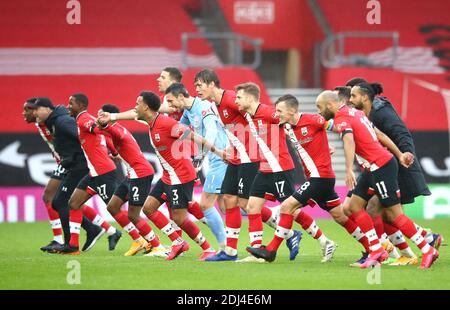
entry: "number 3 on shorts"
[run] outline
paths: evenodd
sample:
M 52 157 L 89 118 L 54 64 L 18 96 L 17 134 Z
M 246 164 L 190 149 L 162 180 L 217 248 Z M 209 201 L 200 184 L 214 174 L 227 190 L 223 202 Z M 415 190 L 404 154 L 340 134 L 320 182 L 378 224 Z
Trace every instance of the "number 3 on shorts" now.
M 174 203 L 176 201 L 178 201 L 179 195 L 178 197 L 177 191 L 178 191 L 177 189 L 173 189 L 172 191 L 173 195 L 173 199 Z

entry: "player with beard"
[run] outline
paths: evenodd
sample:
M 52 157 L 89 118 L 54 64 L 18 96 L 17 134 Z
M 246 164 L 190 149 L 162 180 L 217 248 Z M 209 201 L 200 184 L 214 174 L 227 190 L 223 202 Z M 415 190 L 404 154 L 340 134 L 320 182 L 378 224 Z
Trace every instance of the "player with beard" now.
M 409 167 L 414 160 L 414 155 L 409 152 L 402 153 L 395 144 L 385 135 L 375 128 L 362 111 L 340 104 L 337 95 L 331 91 L 324 91 L 318 97 L 316 103 L 321 115 L 327 120 L 334 118 L 335 128 L 342 136 L 346 161 L 346 185 L 350 190 L 354 190 L 350 203 L 350 212 L 358 225 L 365 234 L 369 241 L 370 252 L 364 263 L 359 266 L 363 268 L 367 268 L 385 260 L 388 256 L 386 251 L 382 248 L 370 217 L 364 209 L 367 203 L 365 196 L 370 185 L 374 186 L 377 195 L 384 209 L 386 220 L 414 242 L 423 253 L 420 268 L 424 269 L 429 268 L 439 256 L 438 251 L 427 243 L 414 224 L 403 212 L 400 200 L 400 191 L 398 185 L 398 163 L 391 154 L 395 155 L 402 166 Z M 359 163 L 365 170 L 368 176 L 366 183 L 361 181 L 357 183 L 352 168 L 355 155 Z M 369 100 L 373 102 L 376 92 L 370 85 L 364 87 Z M 355 86 L 352 90 L 352 98 L 356 97 Z M 385 149 L 381 143 L 387 147 L 392 154 Z M 355 103 L 358 100 L 351 100 Z
M 279 98 L 276 103 L 276 112 L 287 136 L 293 145 L 305 171 L 307 181 L 291 196 L 282 203 L 280 219 L 273 240 L 265 247 L 247 249 L 251 254 L 271 262 L 275 259 L 276 252 L 282 241 L 288 236 L 293 224 L 295 210 L 309 205 L 313 207 L 317 204 L 321 208 L 330 213 L 334 220 L 346 229 L 348 233 L 359 240 L 368 249 L 368 242 L 355 222 L 344 214 L 340 200 L 334 189 L 335 181 L 335 175 L 331 163 L 331 156 L 328 150 L 328 140 L 326 131 L 331 129 L 333 125 L 332 121 L 326 122 L 323 117 L 317 114 L 300 113 L 298 100 L 293 95 L 286 95 Z M 323 247 L 323 257 L 322 262 L 330 261 L 336 247 L 333 241 L 325 239 L 325 244 L 330 243 Z
M 375 83 L 369 84 L 360 78 L 355 78 L 346 83 L 351 86 L 361 86 L 354 89 L 351 100 L 356 109 L 362 110 L 373 124 L 390 138 L 397 145 L 399 149 L 405 152 L 407 151 L 415 155 L 415 149 L 413 140 L 411 134 L 386 97 L 381 96 L 383 89 L 381 84 Z M 378 235 L 388 235 L 391 240 L 400 250 L 402 256 L 392 263 L 392 265 L 404 265 L 417 264 L 417 258 L 408 245 L 401 232 L 386 221 L 381 204 L 376 196 L 371 198 L 369 194 L 367 198 L 369 201 L 367 208 L 373 219 L 376 230 Z M 407 168 L 399 166 L 399 172 L 398 179 L 401 196 L 401 201 L 402 205 L 414 202 L 415 198 L 422 195 L 426 196 L 431 194 L 426 184 L 425 179 L 418 160 L 415 160 L 411 167 Z M 415 224 L 417 228 L 428 243 L 432 246 L 438 249 L 443 239 L 440 234 L 429 233 L 417 224 Z M 372 103 L 369 99 L 368 93 L 371 89 L 376 93 Z

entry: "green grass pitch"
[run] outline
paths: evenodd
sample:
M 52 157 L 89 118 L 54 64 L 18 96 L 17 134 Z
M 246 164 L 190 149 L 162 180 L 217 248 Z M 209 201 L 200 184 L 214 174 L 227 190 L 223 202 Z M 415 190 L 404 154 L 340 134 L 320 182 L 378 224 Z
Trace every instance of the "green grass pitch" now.
M 330 262 L 325 264 L 320 263 L 321 253 L 318 243 L 305 233 L 301 245 L 300 254 L 294 262 L 289 261 L 287 248 L 283 244 L 274 263 L 258 264 L 253 263 L 241 264 L 230 262 L 212 263 L 196 261 L 201 249 L 191 241 L 191 248 L 184 256 L 170 262 L 159 258 L 148 258 L 139 254 L 134 257 L 124 257 L 123 253 L 130 247 L 131 240 L 125 233 L 114 252 L 107 251 L 107 237 L 102 237 L 91 251 L 78 256 L 67 256 L 42 253 L 38 248 L 49 242 L 51 230 L 48 223 L 42 222 L 30 224 L 22 223 L 0 224 L 0 289 L 161 289 L 166 290 L 177 289 L 181 290 L 214 289 L 286 290 L 317 289 L 450 289 L 450 261 L 449 248 L 445 245 L 440 248 L 440 258 L 430 270 L 418 270 L 416 266 L 393 267 L 383 265 L 379 274 L 375 275 L 372 270 L 362 270 L 349 267 L 349 264 L 359 258 L 361 247 L 339 226 L 332 221 L 323 220 L 318 222 L 325 234 L 337 242 L 338 246 L 334 259 Z M 430 228 L 450 239 L 450 228 L 446 219 L 440 219 L 429 221 L 416 221 L 422 225 Z M 79 261 L 81 284 L 67 284 L 67 277 L 71 260 Z M 241 233 L 239 258 L 246 257 L 245 247 L 248 241 L 247 222 L 244 220 Z M 198 224 L 213 245 L 215 240 L 206 225 Z M 265 226 L 264 244 L 273 237 L 273 230 Z M 165 236 L 160 238 L 164 244 L 170 244 Z M 81 243 L 86 236 L 81 235 Z

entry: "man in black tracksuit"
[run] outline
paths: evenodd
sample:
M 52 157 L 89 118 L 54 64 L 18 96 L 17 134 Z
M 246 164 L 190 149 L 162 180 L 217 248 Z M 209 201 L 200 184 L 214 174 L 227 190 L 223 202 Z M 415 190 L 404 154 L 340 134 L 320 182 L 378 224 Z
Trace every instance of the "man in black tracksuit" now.
M 409 152 L 413 154 L 415 159 L 412 165 L 406 168 L 399 164 L 398 177 L 398 184 L 400 192 L 400 201 L 402 205 L 413 203 L 415 201 L 415 197 L 431 195 L 415 152 L 415 147 L 411 134 L 387 98 L 379 95 L 384 91 L 382 85 L 378 83 L 367 83 L 364 79 L 356 78 L 347 82 L 347 86 L 352 86 L 350 101 L 356 109 L 362 110 L 366 114 L 373 125 L 389 137 L 395 144 L 401 152 Z M 395 257 L 400 254 L 393 252 L 393 257 L 398 259 L 392 264 L 397 265 L 413 264 L 417 263 L 417 259 L 409 247 L 402 248 L 402 257 Z M 367 206 L 372 218 L 377 219 L 379 215 L 384 215 L 381 205 L 378 199 L 373 200 L 368 193 L 358 193 L 358 196 L 365 197 L 367 201 L 372 200 L 371 207 Z M 425 239 L 428 244 L 438 249 L 442 241 L 442 235 L 435 233 L 429 233 L 421 227 L 416 224 L 417 228 Z M 383 219 L 381 228 L 390 236 L 397 234 L 398 230 Z M 369 186 L 376 188 L 366 173 L 362 173 L 358 179 L 358 182 L 369 182 Z M 386 249 L 393 249 L 392 245 L 386 244 Z M 364 253 L 363 256 L 358 262 L 363 262 L 366 256 Z M 394 241 L 400 241 L 398 235 Z
M 398 181 L 401 194 L 401 205 L 413 203 L 416 197 L 421 196 L 429 196 L 431 193 L 427 185 L 419 162 L 416 155 L 414 143 L 412 136 L 410 132 L 391 104 L 386 97 L 380 96 L 376 96 L 372 104 L 368 117 L 371 122 L 381 131 L 389 137 L 397 146 L 401 152 L 409 152 L 415 155 L 414 163 L 408 168 L 399 165 Z M 360 83 L 366 81 L 360 78 L 356 78 L 347 82 L 346 86 L 352 87 Z
M 55 196 L 52 201 L 52 206 L 59 214 L 64 235 L 64 240 L 67 245 L 70 239 L 69 214 L 69 209 L 68 202 L 72 194 L 79 182 L 89 171 L 85 157 L 82 150 L 78 135 L 78 131 L 75 119 L 70 116 L 67 109 L 61 105 L 55 107 L 48 98 L 39 98 L 32 106 L 28 105 L 29 108 L 35 108 L 34 114 L 40 121 L 44 121 L 46 126 L 50 131 L 53 137 L 53 143 L 55 150 L 59 155 L 61 160 L 60 165 L 66 169 L 67 175 L 63 178 Z M 82 227 L 87 231 L 87 238 L 83 250 L 90 248 L 103 233 L 101 228 L 93 224 L 87 218 L 83 216 Z M 56 244 L 53 252 L 60 251 L 59 246 Z
M 390 137 L 402 152 L 411 152 L 416 157 L 414 162 L 408 169 L 400 165 L 399 168 L 398 181 L 401 193 L 401 204 L 409 204 L 414 202 L 414 198 L 420 196 L 427 196 L 431 195 L 427 185 L 418 159 L 415 152 L 415 148 L 412 136 L 402 120 L 398 115 L 394 108 L 387 98 L 382 96 L 379 96 L 374 99 L 372 108 L 369 114 L 369 120 L 380 130 Z

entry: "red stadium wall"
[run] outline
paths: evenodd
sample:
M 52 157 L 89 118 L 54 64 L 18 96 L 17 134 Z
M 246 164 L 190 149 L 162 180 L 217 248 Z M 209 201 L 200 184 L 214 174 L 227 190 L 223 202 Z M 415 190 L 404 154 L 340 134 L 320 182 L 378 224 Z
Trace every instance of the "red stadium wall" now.
M 418 35 L 418 26 L 426 24 L 449 24 L 448 14 L 449 8 L 449 0 L 443 0 L 422 1 L 400 0 L 393 1 L 389 0 L 380 0 L 381 18 L 381 24 L 368 24 L 366 17 L 370 10 L 367 7 L 368 0 L 317 0 L 326 18 L 334 32 L 353 31 L 396 31 L 400 32 L 400 45 L 406 47 L 411 47 L 423 45 L 425 43 L 422 37 Z M 357 46 L 355 42 L 355 46 L 359 50 L 369 43 Z
M 226 0 L 220 0 L 220 6 L 233 32 L 241 33 L 249 36 L 253 38 L 261 38 L 263 42 L 262 46 L 263 50 L 279 50 L 298 49 L 301 55 L 301 79 L 312 85 L 314 52 L 314 45 L 325 38 L 321 29 L 308 5 L 307 0 L 278 0 L 256 1 Z
M 156 79 L 160 75 L 62 75 L 60 76 L 0 76 L 0 91 L 4 105 L 9 107 L 2 113 L 0 125 L 0 132 L 35 132 L 34 126 L 25 124 L 21 115 L 24 101 L 28 98 L 36 96 L 47 96 L 56 104 L 67 104 L 69 96 L 77 91 L 86 93 L 90 101 L 89 111 L 94 114 L 105 103 L 112 103 L 118 105 L 121 110 L 126 110 L 134 107 L 136 98 L 141 90 L 150 90 L 158 92 Z M 253 70 L 242 68 L 216 69 L 221 81 L 221 86 L 227 89 L 232 89 L 236 84 L 252 81 L 261 86 L 262 92 L 261 102 L 270 102 L 264 86 L 257 74 Z M 191 69 L 183 72 L 183 80 L 190 93 L 195 96 L 193 81 L 198 69 Z M 145 131 L 146 127 L 132 121 L 129 126 L 132 131 Z
M 323 88 L 331 89 L 339 85 L 345 85 L 346 81 L 354 77 L 363 77 L 371 82 L 380 82 L 383 86 L 385 91 L 384 94 L 389 98 L 408 127 L 413 131 L 447 131 L 449 124 L 444 94 L 449 91 L 449 84 L 444 80 L 442 75 L 429 74 L 427 75 L 422 74 L 418 75 L 411 74 L 407 74 L 389 69 L 378 69 L 356 68 L 348 67 L 328 70 Z M 450 106 L 450 102 L 446 103 Z
M 446 192 L 447 197 L 444 201 L 449 197 L 450 171 L 450 86 L 442 74 L 408 74 L 388 69 L 346 68 L 328 69 L 324 87 L 332 90 L 335 86 L 344 85 L 350 79 L 354 77 L 363 77 L 369 81 L 383 83 L 384 93 L 395 107 L 399 115 L 405 122 L 412 134 L 416 148 L 416 154 L 421 165 L 426 179 L 429 184 L 439 184 L 445 186 L 434 194 L 432 198 L 441 196 Z M 434 202 L 424 204 L 424 206 L 434 205 Z M 433 200 L 428 198 L 423 201 Z
M 306 49 L 311 47 L 313 43 L 319 41 L 323 38 L 323 34 L 310 9 L 306 0 L 279 0 L 257 1 L 225 0 L 220 0 L 220 6 L 231 28 L 235 32 L 245 34 L 251 37 L 263 39 L 263 49 L 270 50 L 280 50 L 292 48 Z

